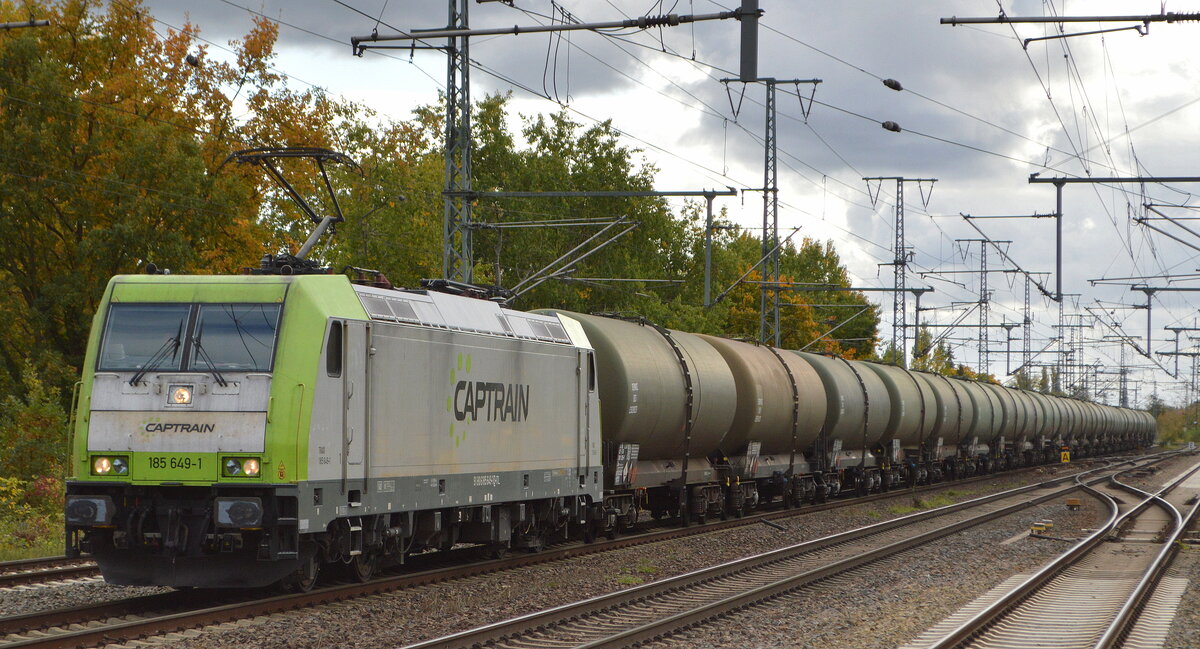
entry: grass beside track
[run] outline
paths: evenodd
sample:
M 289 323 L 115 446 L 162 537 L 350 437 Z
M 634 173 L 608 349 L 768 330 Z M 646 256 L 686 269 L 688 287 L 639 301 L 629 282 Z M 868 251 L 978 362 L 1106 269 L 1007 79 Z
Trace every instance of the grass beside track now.
M 28 521 L 5 519 L 0 519 L 0 561 L 11 561 L 15 560 L 39 558 L 61 555 L 64 550 L 64 542 L 60 525 L 55 534 L 31 534 Z

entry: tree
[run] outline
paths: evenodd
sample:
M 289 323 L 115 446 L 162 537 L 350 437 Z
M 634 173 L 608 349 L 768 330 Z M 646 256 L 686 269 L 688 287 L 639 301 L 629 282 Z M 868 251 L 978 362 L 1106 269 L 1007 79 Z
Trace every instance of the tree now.
M 1161 414 L 1168 408 L 1167 404 L 1160 398 L 1159 394 L 1155 391 L 1150 395 L 1147 410 L 1148 412 L 1157 418 Z
M 38 8 L 51 27 L 0 32 L 0 183 L 0 215 L 7 227 L 0 241 L 0 278 L 10 290 L 0 310 L 0 389 L 17 389 L 28 354 L 36 367 L 66 366 L 66 377 L 78 374 L 94 309 L 110 276 L 139 271 L 149 262 L 184 272 L 230 272 L 256 261 L 275 232 L 289 235 L 288 216 L 264 218 L 265 179 L 256 170 L 220 165 L 230 151 L 256 144 L 319 144 L 330 141 L 331 120 L 339 112 L 318 92 L 292 93 L 269 66 L 278 27 L 262 19 L 235 48 L 236 63 L 210 61 L 191 26 L 159 36 L 149 12 L 136 0 L 103 5 L 97 0 L 60 0 Z M 0 3 L 0 20 L 27 19 L 26 13 Z M 44 374 L 64 395 L 72 378 Z
M 1200 411 L 1200 402 L 1194 402 L 1178 408 L 1164 407 L 1156 416 L 1159 440 L 1164 443 L 1200 442 L 1200 423 L 1198 415 Z
M 954 375 L 956 370 L 952 350 L 942 341 L 933 347 L 933 337 L 927 328 L 922 327 L 918 332 L 913 347 L 913 361 L 911 365 L 913 369 L 947 375 Z
M 320 250 L 323 259 L 339 270 L 347 265 L 382 270 L 395 285 L 416 287 L 420 279 L 441 276 L 443 206 L 440 190 L 444 169 L 438 141 L 441 120 L 430 111 L 419 110 L 409 122 L 380 121 L 368 114 L 348 118 L 343 124 L 344 143 L 341 149 L 361 165 L 362 175 L 339 167 L 335 176 L 340 204 L 347 220 L 338 226 L 334 235 L 326 238 Z
M 45 383 L 30 362 L 22 367 L 21 396 L 11 395 L 0 401 L 0 448 L 4 448 L 3 461 L 0 465 L 0 476 L 31 480 L 44 476 L 61 478 L 64 474 L 67 445 L 67 428 L 68 416 L 57 389 Z

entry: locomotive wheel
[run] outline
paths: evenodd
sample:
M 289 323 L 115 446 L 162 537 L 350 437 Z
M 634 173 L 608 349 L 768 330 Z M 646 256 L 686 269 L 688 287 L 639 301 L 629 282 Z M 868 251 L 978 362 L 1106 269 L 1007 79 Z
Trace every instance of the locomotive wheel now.
M 362 583 L 368 582 L 378 567 L 378 556 L 372 553 L 363 553 L 352 557 L 350 563 L 346 566 L 350 577 Z
M 318 581 L 322 563 L 319 557 L 314 553 L 305 560 L 297 571 L 280 582 L 283 589 L 287 592 L 296 592 L 303 593 L 311 591 Z

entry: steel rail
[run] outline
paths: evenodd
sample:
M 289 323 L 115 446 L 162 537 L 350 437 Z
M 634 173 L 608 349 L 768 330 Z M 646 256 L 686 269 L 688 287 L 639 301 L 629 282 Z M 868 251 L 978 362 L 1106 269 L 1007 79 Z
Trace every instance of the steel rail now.
M 95 563 L 84 565 L 79 565 L 20 572 L 15 572 L 0 574 L 0 588 L 9 588 L 22 585 L 34 584 L 65 579 L 70 579 L 100 575 L 99 570 Z
M 1154 501 L 1153 497 L 1147 498 L 1124 514 L 1120 513 L 1118 505 L 1111 497 L 1087 485 L 1080 485 L 1102 501 L 1107 501 L 1110 508 L 1110 518 L 1091 534 L 1078 542 L 1017 586 L 930 645 L 926 649 L 952 649 L 964 646 L 968 641 L 986 631 L 1068 568 L 1077 563 L 1105 541 L 1110 534 L 1133 515 L 1142 511 Z
M 720 577 L 859 539 L 925 520 L 1073 480 L 1078 483 L 1080 476 L 1115 468 L 1109 466 L 893 519 L 847 532 L 832 535 L 643 585 L 499 622 L 482 627 L 407 646 L 405 649 L 427 649 L 471 646 L 502 638 L 543 629 L 549 625 L 577 619 L 590 614 L 706 583 Z M 590 648 L 627 646 L 659 637 L 706 620 L 801 587 L 808 583 L 857 567 L 881 557 L 915 547 L 928 541 L 1060 496 L 1080 487 L 1076 484 L 1030 500 L 1026 500 L 986 514 L 961 521 L 816 569 L 781 580 L 579 646 Z M 1092 482 L 1105 481 L 1105 476 L 1095 478 Z
M 41 557 L 0 562 L 0 571 L 7 571 L 11 569 L 24 569 L 33 568 L 46 565 L 52 565 L 68 560 L 64 554 L 59 556 Z
M 0 562 L 0 588 L 6 588 L 61 579 L 67 579 L 99 574 L 97 566 L 93 561 L 81 559 L 69 559 L 64 556 L 55 556 Z
M 1200 509 L 1200 498 L 1196 501 L 1186 515 L 1181 515 L 1178 509 L 1163 499 L 1162 495 L 1168 488 L 1164 488 L 1154 495 L 1173 515 L 1175 525 L 1172 534 L 1166 539 L 1163 547 L 1113 620 L 1092 649 L 1115 649 L 1132 628 L 1136 621 L 1138 612 L 1143 608 L 1179 550 L 1179 540 L 1195 520 Z M 1196 467 L 1177 482 L 1181 483 L 1200 469 Z

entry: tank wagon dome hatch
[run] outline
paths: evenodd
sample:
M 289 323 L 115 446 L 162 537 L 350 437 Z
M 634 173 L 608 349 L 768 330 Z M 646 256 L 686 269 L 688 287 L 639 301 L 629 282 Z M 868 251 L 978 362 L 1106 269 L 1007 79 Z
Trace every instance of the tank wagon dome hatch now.
M 655 485 L 681 477 L 683 458 L 688 458 L 688 480 L 707 479 L 716 474 L 707 458 L 718 453 L 734 419 L 737 403 L 737 395 L 733 373 L 719 352 L 710 344 L 695 334 L 663 329 L 642 320 L 547 309 L 531 313 L 564 316 L 579 322 L 595 349 L 601 412 L 602 435 L 607 444 L 636 444 L 639 465 L 636 485 Z M 690 441 L 686 435 L 690 415 Z

